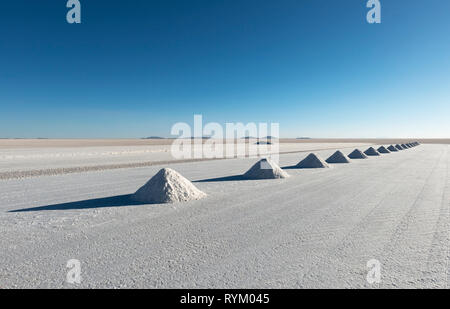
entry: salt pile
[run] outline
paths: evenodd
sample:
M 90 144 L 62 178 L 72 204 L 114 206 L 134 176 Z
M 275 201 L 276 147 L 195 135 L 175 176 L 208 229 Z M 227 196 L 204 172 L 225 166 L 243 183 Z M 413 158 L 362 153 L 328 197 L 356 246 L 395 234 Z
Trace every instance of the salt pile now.
M 369 147 L 364 153 L 369 156 L 380 156 L 380 153 L 372 147 Z
M 350 162 L 347 156 L 345 156 L 342 152 L 338 150 L 331 156 L 325 161 L 328 163 L 350 163 Z
M 404 150 L 404 148 L 398 144 L 394 146 L 399 150 Z
M 367 157 L 361 150 L 357 149 L 356 148 L 353 152 L 348 155 L 349 158 L 354 159 L 366 159 Z
M 286 178 L 290 176 L 284 171 L 274 162 L 269 159 L 264 158 L 251 167 L 243 176 L 244 178 L 251 179 L 273 179 Z
M 182 202 L 201 199 L 207 195 L 195 187 L 191 182 L 175 171 L 169 168 L 163 168 L 154 176 L 132 196 L 133 200 L 144 203 L 165 203 Z
M 387 149 L 392 152 L 398 152 L 398 150 L 395 146 L 391 145 L 387 148 Z
M 385 153 L 390 153 L 390 151 L 383 146 L 380 147 L 376 150 L 380 153 L 387 154 Z
M 299 162 L 296 166 L 298 168 L 328 168 L 329 166 L 324 160 L 315 154 L 314 153 L 310 153 L 306 158 Z
M 401 144 L 401 145 L 404 149 L 408 149 L 409 147 L 405 144 Z

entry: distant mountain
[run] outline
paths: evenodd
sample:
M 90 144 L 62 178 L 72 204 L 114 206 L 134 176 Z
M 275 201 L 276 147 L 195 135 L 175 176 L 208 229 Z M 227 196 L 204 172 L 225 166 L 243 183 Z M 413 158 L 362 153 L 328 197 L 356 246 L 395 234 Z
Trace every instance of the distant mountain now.
M 162 137 L 155 136 L 151 136 L 149 137 L 145 137 L 141 139 L 165 139 Z
M 183 139 L 202 139 L 207 140 L 205 139 L 209 139 L 213 138 L 209 136 L 205 136 L 203 137 L 186 137 Z

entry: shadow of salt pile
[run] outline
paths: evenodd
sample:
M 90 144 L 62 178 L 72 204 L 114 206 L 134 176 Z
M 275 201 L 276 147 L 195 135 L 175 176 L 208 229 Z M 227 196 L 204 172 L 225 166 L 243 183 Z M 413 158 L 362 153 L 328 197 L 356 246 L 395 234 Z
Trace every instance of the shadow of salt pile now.
M 239 181 L 248 180 L 250 179 L 246 179 L 243 175 L 235 175 L 231 176 L 221 177 L 205 179 L 200 180 L 192 181 L 193 183 L 212 182 L 232 181 Z
M 109 197 L 91 199 L 79 201 L 63 203 L 43 206 L 14 210 L 8 212 L 26 212 L 39 211 L 62 210 L 67 210 L 90 209 L 112 207 L 119 207 L 130 206 L 143 205 L 144 203 L 139 202 L 132 199 L 132 193 L 127 195 L 121 195 Z

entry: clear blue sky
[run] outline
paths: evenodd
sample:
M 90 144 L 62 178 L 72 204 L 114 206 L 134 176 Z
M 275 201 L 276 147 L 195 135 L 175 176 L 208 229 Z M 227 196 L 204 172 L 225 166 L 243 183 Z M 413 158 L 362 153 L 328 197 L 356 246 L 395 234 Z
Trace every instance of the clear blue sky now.
M 169 136 L 171 125 L 178 121 L 192 122 L 194 113 L 202 114 L 205 122 L 279 122 L 282 137 L 450 137 L 450 0 L 382 0 L 382 24 L 366 23 L 366 0 L 276 0 L 152 0 L 132 1 L 82 0 L 82 24 L 67 24 L 66 19 L 66 0 L 15 0 L 1 2 L 0 11 L 0 137 L 48 137 L 52 138 Z

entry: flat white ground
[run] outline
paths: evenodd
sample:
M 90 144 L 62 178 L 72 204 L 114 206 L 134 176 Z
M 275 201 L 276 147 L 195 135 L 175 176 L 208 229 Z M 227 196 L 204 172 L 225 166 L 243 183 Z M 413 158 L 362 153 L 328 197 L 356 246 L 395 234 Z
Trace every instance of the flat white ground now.
M 26 147 L 27 143 L 21 147 L 11 145 L 2 145 L 0 139 L 0 176 L 6 174 L 20 171 L 53 169 L 58 168 L 89 167 L 108 165 L 118 165 L 148 162 L 173 161 L 177 160 L 171 155 L 171 144 L 157 145 L 135 145 L 68 147 L 46 147 L 45 144 L 39 147 Z M 338 147 L 347 147 L 365 145 L 370 145 L 367 143 L 308 143 L 304 144 L 300 143 L 279 143 L 279 152 L 309 151 L 327 149 Z M 252 145 L 259 148 L 262 153 L 267 153 L 271 151 L 270 146 L 255 146 L 253 141 Z M 6 140 L 3 143 L 10 141 Z
M 0 288 L 21 287 L 85 287 L 212 288 L 289 288 L 406 287 L 415 288 L 432 287 L 447 288 L 449 284 L 450 204 L 450 145 L 422 145 L 412 149 L 362 160 L 353 160 L 350 164 L 334 165 L 329 169 L 313 170 L 285 169 L 292 177 L 281 180 L 240 180 L 233 177 L 246 171 L 257 159 L 237 159 L 174 164 L 170 165 L 209 195 L 206 199 L 182 204 L 148 205 L 131 205 L 127 194 L 132 193 L 158 171 L 161 166 L 112 170 L 20 179 L 0 180 Z M 66 283 L 66 264 L 69 259 L 80 259 L 82 282 L 79 286 Z M 381 283 L 371 285 L 366 281 L 367 261 L 377 259 L 381 264 Z M 308 153 L 281 154 L 280 166 L 285 167 L 294 165 Z M 317 151 L 325 159 L 333 150 Z M 347 155 L 354 148 L 340 148 Z

